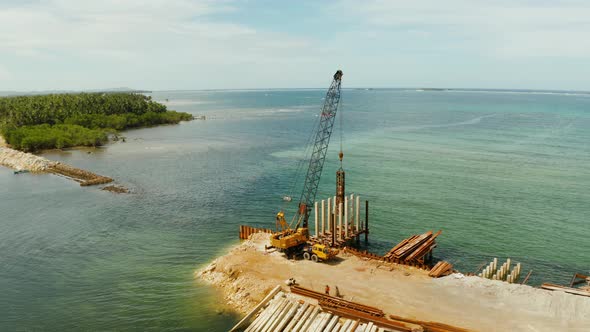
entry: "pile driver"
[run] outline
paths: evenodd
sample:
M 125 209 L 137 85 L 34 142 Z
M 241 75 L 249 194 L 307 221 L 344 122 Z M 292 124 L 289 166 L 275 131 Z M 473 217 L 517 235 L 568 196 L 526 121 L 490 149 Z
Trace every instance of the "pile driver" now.
M 327 92 L 323 106 L 319 115 L 319 123 L 318 128 L 314 135 L 313 143 L 313 147 L 302 192 L 299 200 L 296 218 L 297 222 L 293 228 L 286 223 L 284 212 L 280 211 L 276 216 L 277 233 L 273 234 L 271 238 L 271 246 L 285 252 L 288 256 L 294 253 L 301 252 L 307 244 L 309 239 L 308 222 L 311 210 L 315 200 L 325 160 L 328 147 L 341 97 L 341 81 L 343 74 L 340 69 L 334 74 L 332 82 Z M 332 258 L 334 252 L 329 250 L 329 248 L 323 248 L 323 253 Z M 342 152 L 339 153 L 340 160 L 342 160 Z

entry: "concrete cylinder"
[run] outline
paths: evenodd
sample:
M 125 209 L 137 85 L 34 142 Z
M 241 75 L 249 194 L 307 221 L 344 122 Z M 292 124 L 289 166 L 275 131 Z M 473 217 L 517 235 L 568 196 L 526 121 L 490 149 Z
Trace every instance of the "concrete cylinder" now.
M 337 203 L 336 196 L 333 196 L 333 212 L 336 216 L 337 212 Z
M 342 239 L 342 230 L 343 232 L 342 223 L 342 215 L 343 205 L 341 202 L 338 207 L 338 237 L 341 241 Z
M 330 232 L 334 231 L 331 228 L 331 222 L 329 218 L 332 213 L 331 202 L 332 201 L 331 198 L 328 198 L 327 201 L 327 206 L 328 224 L 328 231 Z
M 497 270 L 497 264 L 498 260 L 499 259 L 495 258 L 493 260 L 493 270 Z
M 356 199 L 356 209 L 355 218 L 357 231 L 360 230 L 360 196 L 357 196 Z
M 349 219 L 350 217 L 349 223 L 351 231 L 354 227 L 354 194 L 351 194 L 349 200 Z
M 325 200 L 322 200 L 321 203 L 321 234 L 325 234 L 325 228 L 326 230 L 325 223 Z
M 349 226 L 348 219 L 348 200 L 348 196 L 345 196 L 344 201 L 344 236 L 346 240 L 348 237 L 348 224 Z
M 319 215 L 318 208 L 318 203 L 317 200 L 314 204 L 314 212 L 315 230 L 315 234 L 316 238 L 317 238 L 319 234 L 318 229 L 319 231 L 319 222 L 318 213 Z

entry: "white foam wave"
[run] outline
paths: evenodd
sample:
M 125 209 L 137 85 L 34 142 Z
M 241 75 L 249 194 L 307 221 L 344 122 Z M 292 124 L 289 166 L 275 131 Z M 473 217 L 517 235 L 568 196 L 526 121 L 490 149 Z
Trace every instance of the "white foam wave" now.
M 590 93 L 584 92 L 574 92 L 542 91 L 521 91 L 499 90 L 464 90 L 450 89 L 443 92 L 460 93 L 479 93 L 500 94 L 504 94 L 527 95 L 550 95 L 571 96 L 575 96 L 590 97 Z
M 458 122 L 442 124 L 417 125 L 415 126 L 405 126 L 393 127 L 389 129 L 392 131 L 411 131 L 427 129 L 440 128 L 453 127 L 457 126 L 472 125 L 480 123 L 484 119 L 496 116 L 496 114 L 489 114 L 491 115 L 486 115 L 474 118 L 469 120 Z
M 190 105 L 195 105 L 208 104 L 212 103 L 208 101 L 186 100 L 170 100 L 168 101 L 159 101 L 159 102 L 168 106 L 177 106 Z

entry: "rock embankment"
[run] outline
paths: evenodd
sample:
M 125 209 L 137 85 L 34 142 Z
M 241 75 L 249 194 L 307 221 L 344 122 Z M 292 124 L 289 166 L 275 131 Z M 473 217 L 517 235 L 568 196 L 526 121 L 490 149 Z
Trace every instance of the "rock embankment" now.
M 0 147 L 0 165 L 17 170 L 26 170 L 32 172 L 52 173 L 58 175 L 71 179 L 77 182 L 82 186 L 89 186 L 109 183 L 114 181 L 112 178 L 106 177 L 59 162 L 54 161 L 29 153 L 23 152 L 6 147 Z M 125 188 L 117 187 L 126 190 Z
M 108 177 L 102 176 L 91 172 L 76 168 L 66 164 L 60 163 L 56 163 L 47 168 L 47 172 L 53 173 L 59 175 L 69 178 L 75 181 L 80 183 L 81 186 L 89 186 L 109 183 L 113 181 L 113 179 Z
M 11 168 L 17 170 L 27 170 L 33 172 L 45 172 L 51 167 L 57 164 L 57 162 L 51 161 L 45 158 L 41 157 L 28 153 L 23 152 L 9 148 L 5 147 L 0 147 L 0 165 Z

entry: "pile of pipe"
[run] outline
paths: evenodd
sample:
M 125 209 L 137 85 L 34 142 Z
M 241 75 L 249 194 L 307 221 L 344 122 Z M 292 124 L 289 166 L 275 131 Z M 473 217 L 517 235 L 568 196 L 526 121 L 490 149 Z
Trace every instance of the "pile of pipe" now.
M 478 274 L 478 276 L 487 279 L 505 281 L 509 283 L 513 283 L 517 282 L 520 277 L 521 267 L 521 263 L 517 263 L 513 268 L 511 265 L 511 260 L 509 257 L 498 269 L 498 259 L 494 258 L 492 262 L 482 270 L 482 272 Z

